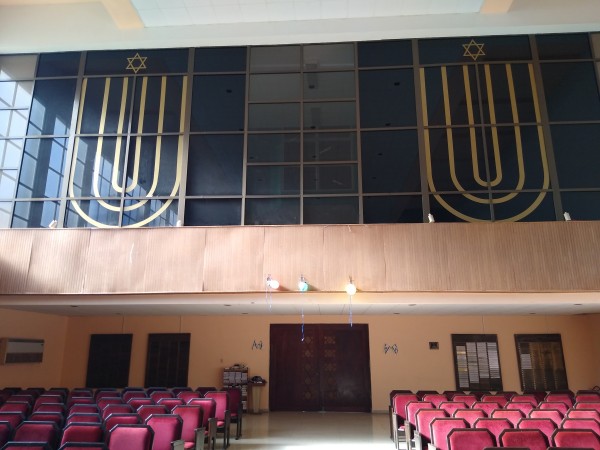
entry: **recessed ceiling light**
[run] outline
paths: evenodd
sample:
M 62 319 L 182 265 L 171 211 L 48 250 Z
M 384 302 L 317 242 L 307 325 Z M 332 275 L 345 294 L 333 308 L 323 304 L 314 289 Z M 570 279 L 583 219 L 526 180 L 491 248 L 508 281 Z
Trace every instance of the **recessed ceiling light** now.
M 392 314 L 396 315 L 400 315 L 402 313 L 396 312 Z
M 222 306 L 226 307 L 230 307 L 233 305 L 229 304 L 225 304 Z
M 246 312 L 243 312 L 240 314 L 244 315 L 248 315 L 250 313 Z
M 576 303 L 578 304 L 574 304 L 574 306 L 582 306 L 582 304 L 580 303 Z
M 409 307 L 413 307 L 418 305 L 417 304 L 408 304 Z
M 78 308 L 78 305 L 70 305 L 71 308 Z
M 531 315 L 535 315 L 538 313 L 533 312 L 528 313 Z

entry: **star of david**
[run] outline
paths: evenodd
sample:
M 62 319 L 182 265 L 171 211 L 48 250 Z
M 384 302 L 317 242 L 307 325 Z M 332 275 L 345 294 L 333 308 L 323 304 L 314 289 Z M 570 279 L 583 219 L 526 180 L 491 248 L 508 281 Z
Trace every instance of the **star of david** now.
M 484 44 L 478 44 L 473 39 L 467 44 L 463 44 L 463 48 L 465 49 L 463 56 L 469 56 L 475 61 L 481 56 L 485 56 L 485 52 L 483 50 Z
M 137 52 L 134 57 L 128 58 L 127 57 L 128 63 L 128 67 L 127 65 L 126 70 L 131 70 L 136 74 L 137 74 L 139 70 L 147 68 L 145 62 L 146 64 L 147 57 L 141 57 Z

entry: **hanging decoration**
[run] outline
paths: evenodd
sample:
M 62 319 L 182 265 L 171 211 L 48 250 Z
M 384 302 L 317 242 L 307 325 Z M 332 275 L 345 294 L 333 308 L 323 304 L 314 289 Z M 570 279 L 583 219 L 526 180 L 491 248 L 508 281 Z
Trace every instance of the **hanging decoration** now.
M 353 324 L 352 305 L 352 299 L 353 295 L 355 295 L 357 291 L 355 284 L 353 282 L 352 277 L 350 277 L 349 281 L 350 282 L 346 285 L 345 290 L 349 297 L 349 323 L 352 328 Z
M 309 286 L 306 280 L 303 275 L 301 275 L 298 284 L 298 290 L 303 293 L 308 291 Z M 303 343 L 305 338 L 304 329 L 305 321 L 304 316 L 304 312 L 303 301 L 301 304 L 301 340 Z

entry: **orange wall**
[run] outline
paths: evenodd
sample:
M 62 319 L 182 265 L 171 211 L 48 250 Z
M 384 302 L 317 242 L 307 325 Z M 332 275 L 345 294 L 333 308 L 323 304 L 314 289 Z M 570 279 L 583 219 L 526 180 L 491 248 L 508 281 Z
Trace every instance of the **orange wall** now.
M 44 339 L 44 353 L 42 363 L 33 363 L 0 365 L 0 386 L 37 387 L 51 387 L 61 385 L 62 380 L 63 358 L 65 348 L 66 330 L 68 323 L 68 318 L 59 316 L 0 309 L 0 337 Z
M 489 333 L 498 335 L 503 381 L 505 390 L 520 390 L 518 370 L 514 338 L 514 333 L 561 333 L 570 388 L 574 390 L 590 388 L 600 383 L 600 372 L 596 356 L 589 357 L 593 347 L 587 343 L 596 342 L 596 349 L 600 348 L 600 316 L 393 316 L 355 316 L 355 323 L 369 323 L 370 338 L 373 411 L 386 411 L 389 391 L 397 388 L 451 390 L 455 388 L 451 343 L 451 333 Z M 129 385 L 143 386 L 148 333 L 175 332 L 191 333 L 191 348 L 188 384 L 192 386 L 209 385 L 221 386 L 221 368 L 237 363 L 247 364 L 251 375 L 269 376 L 269 324 L 274 323 L 300 323 L 300 316 L 204 316 L 132 317 L 126 316 L 70 318 L 67 331 L 62 384 L 69 387 L 82 386 L 85 382 L 90 333 L 130 333 L 134 334 Z M 306 316 L 306 323 L 347 323 L 347 316 Z M 261 408 L 268 408 L 268 388 L 262 389 Z M 391 352 L 384 354 L 384 344 L 399 346 L 398 355 Z M 428 341 L 439 341 L 440 350 L 429 350 Z M 262 350 L 251 349 L 254 340 L 263 342 Z

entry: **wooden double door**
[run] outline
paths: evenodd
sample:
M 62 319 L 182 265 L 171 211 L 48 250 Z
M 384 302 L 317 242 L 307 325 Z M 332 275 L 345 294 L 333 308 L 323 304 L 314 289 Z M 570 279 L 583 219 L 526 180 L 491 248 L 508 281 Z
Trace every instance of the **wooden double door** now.
M 371 393 L 368 325 L 364 324 L 345 325 L 337 324 L 308 324 L 304 326 L 304 340 L 302 340 L 302 325 L 272 324 L 270 332 L 270 358 L 269 395 L 270 411 L 336 411 L 371 412 Z

